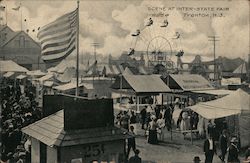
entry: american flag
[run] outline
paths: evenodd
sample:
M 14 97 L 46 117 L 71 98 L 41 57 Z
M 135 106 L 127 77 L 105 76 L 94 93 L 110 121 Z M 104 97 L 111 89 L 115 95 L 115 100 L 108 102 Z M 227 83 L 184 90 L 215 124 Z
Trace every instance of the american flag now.
M 77 31 L 78 15 L 78 11 L 77 9 L 73 11 L 62 16 L 58 18 L 54 21 L 40 28 L 40 29 L 37 36 L 41 43 L 42 58 L 45 63 L 49 63 L 58 62 L 65 58 L 69 55 L 74 52 L 74 51 L 77 47 Z

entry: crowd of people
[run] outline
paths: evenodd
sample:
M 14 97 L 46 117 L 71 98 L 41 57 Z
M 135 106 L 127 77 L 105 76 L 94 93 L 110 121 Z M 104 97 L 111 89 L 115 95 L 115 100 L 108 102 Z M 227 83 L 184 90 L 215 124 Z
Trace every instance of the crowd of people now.
M 41 119 L 41 110 L 38 109 L 34 94 L 32 85 L 26 86 L 22 92 L 18 82 L 10 84 L 2 81 L 0 89 L 1 117 L 1 161 L 4 162 L 10 161 L 9 162 L 27 163 L 31 162 L 31 154 L 30 156 L 31 148 L 31 140 L 26 136 L 22 134 L 21 129 L 22 128 L 40 119 Z
M 164 141 L 164 133 L 171 130 L 175 128 L 176 130 L 185 131 L 189 130 L 198 131 L 199 138 L 205 139 L 204 143 L 205 163 L 212 163 L 214 154 L 217 153 L 216 148 L 218 151 L 218 155 L 222 162 L 228 161 L 229 163 L 235 162 L 235 163 L 239 162 L 238 153 L 239 155 L 239 143 L 237 137 L 229 133 L 227 123 L 224 118 L 212 120 L 208 120 L 205 126 L 205 119 L 200 116 L 195 112 L 191 110 L 187 106 L 183 108 L 178 101 L 167 105 L 158 105 L 152 104 L 148 105 L 141 109 L 139 116 L 135 115 L 134 111 L 125 111 L 120 111 L 116 117 L 117 124 L 131 132 L 134 133 L 134 124 L 141 124 L 141 129 L 145 130 L 145 134 L 147 138 L 148 143 L 153 144 L 158 144 L 159 141 Z M 129 155 L 131 148 L 135 151 L 136 150 L 135 139 L 133 139 L 128 141 L 127 156 Z M 201 162 L 199 157 L 194 158 L 194 162 Z M 179 132 L 184 133 L 186 132 Z

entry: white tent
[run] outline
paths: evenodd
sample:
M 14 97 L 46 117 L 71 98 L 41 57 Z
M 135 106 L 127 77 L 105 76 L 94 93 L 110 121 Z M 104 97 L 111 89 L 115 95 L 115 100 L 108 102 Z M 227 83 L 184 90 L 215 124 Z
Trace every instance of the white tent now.
M 225 117 L 238 114 L 245 112 L 249 112 L 250 110 L 250 98 L 249 94 L 240 89 L 238 89 L 238 90 L 226 96 L 212 101 L 200 103 L 196 105 L 188 107 L 191 109 L 196 112 L 202 116 L 207 119 L 213 119 Z
M 250 145 L 250 126 L 249 128 L 250 120 L 250 95 L 239 88 L 238 90 L 226 96 L 219 99 L 207 102 L 202 103 L 189 107 L 193 110 L 199 114 L 203 117 L 207 119 L 214 119 L 223 117 L 227 117 L 230 119 L 229 115 L 230 116 L 235 115 L 234 119 L 237 117 L 238 124 L 234 125 L 236 126 L 231 126 L 229 127 L 234 127 L 234 132 L 236 128 L 238 131 L 234 134 L 239 134 L 241 145 L 241 147 L 246 147 Z
M 29 71 L 25 68 L 21 66 L 10 60 L 0 60 L 0 72 L 27 72 Z

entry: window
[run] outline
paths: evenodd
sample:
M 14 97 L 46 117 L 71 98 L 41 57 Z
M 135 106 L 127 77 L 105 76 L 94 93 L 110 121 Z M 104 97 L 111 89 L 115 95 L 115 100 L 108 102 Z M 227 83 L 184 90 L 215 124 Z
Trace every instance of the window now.
M 29 40 L 25 40 L 25 47 L 30 47 L 30 41 Z
M 20 43 L 19 44 L 21 48 L 24 48 L 25 46 L 25 37 L 24 36 L 20 36 L 19 39 Z

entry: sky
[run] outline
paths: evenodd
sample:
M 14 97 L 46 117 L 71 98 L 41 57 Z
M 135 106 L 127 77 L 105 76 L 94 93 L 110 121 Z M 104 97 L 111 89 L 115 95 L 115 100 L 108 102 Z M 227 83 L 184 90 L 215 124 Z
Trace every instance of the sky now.
M 80 33 L 79 37 L 80 41 L 80 53 L 93 52 L 93 48 L 91 44 L 96 41 L 101 45 L 97 48 L 97 52 L 106 55 L 119 56 L 123 51 L 127 51 L 131 48 L 144 51 L 150 50 L 151 45 L 162 43 L 165 50 L 169 50 L 176 51 L 183 50 L 186 56 L 199 54 L 205 58 L 213 57 L 213 42 L 209 40 L 209 36 L 217 36 L 216 51 L 216 56 L 225 56 L 231 58 L 241 57 L 246 59 L 249 53 L 250 44 L 249 37 L 249 2 L 248 0 L 187 0 L 143 0 L 91 0 L 93 1 L 82 0 L 80 3 L 80 11 L 79 15 L 80 19 Z M 45 25 L 53 21 L 57 18 L 75 9 L 77 5 L 76 0 L 58 0 L 54 1 L 44 0 L 24 0 L 20 1 L 12 0 L 3 0 L 1 3 L 7 7 L 7 24 L 15 31 L 21 30 L 21 12 L 12 10 L 12 8 L 17 7 L 21 1 L 22 7 L 23 30 L 29 29 L 29 35 L 36 40 L 37 28 Z M 137 29 L 141 30 L 141 40 L 131 36 Z M 145 25 L 148 21 L 150 17 L 154 21 L 153 25 L 145 28 Z M 165 19 L 170 24 L 165 28 L 159 27 Z M 180 33 L 180 39 L 174 39 L 176 32 Z M 31 32 L 34 28 L 36 32 Z

